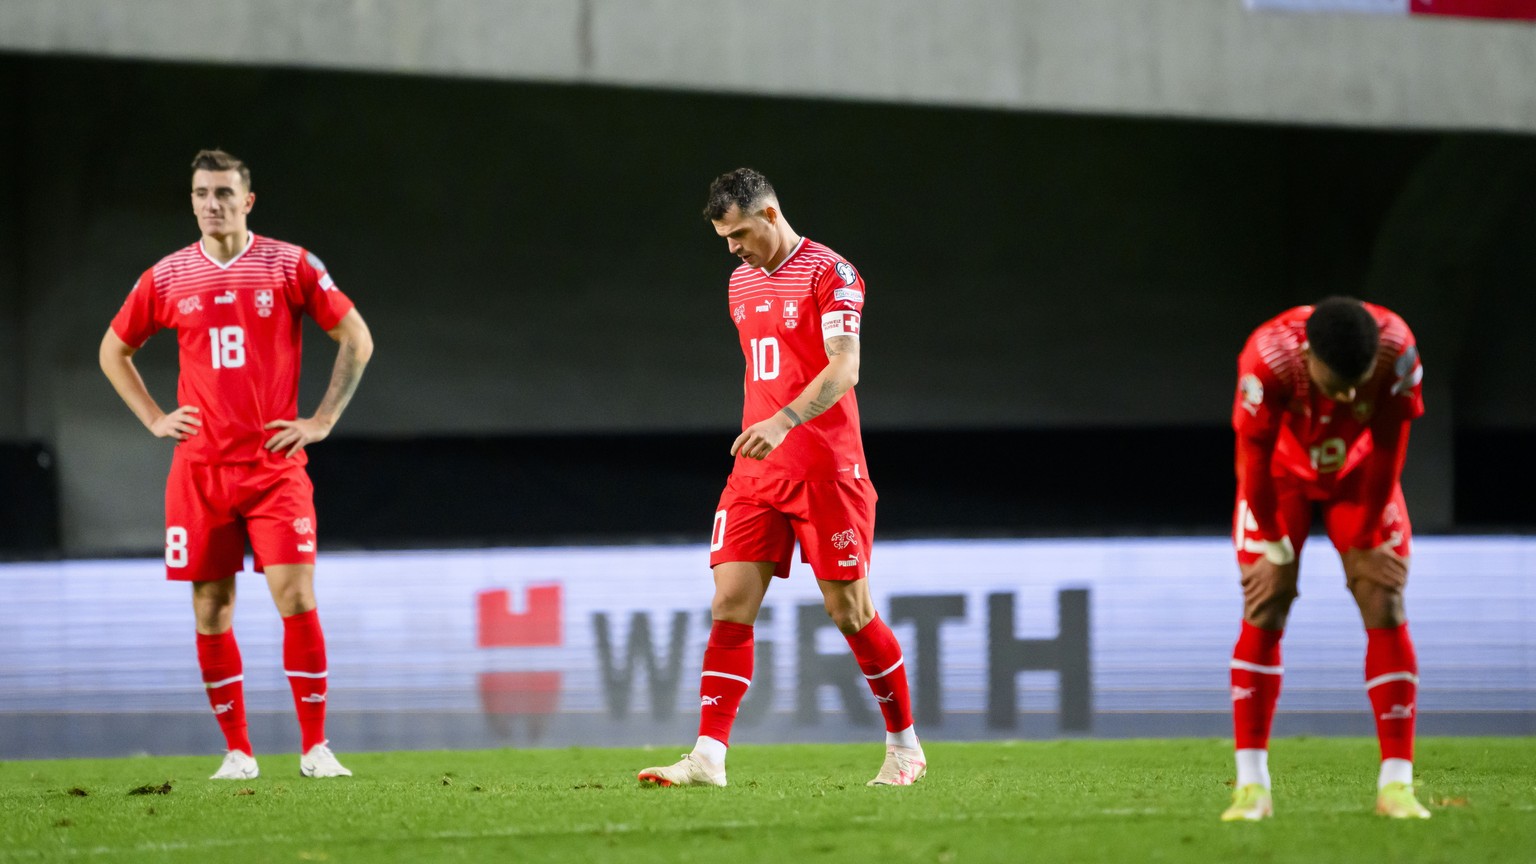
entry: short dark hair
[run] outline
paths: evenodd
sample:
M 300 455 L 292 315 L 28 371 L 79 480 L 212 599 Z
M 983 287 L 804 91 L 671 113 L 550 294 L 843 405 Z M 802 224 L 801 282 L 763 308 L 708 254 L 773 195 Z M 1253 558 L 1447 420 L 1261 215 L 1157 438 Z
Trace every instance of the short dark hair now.
M 1358 299 L 1347 297 L 1330 297 L 1315 304 L 1306 324 L 1306 336 L 1313 355 L 1341 378 L 1351 381 L 1359 379 L 1374 367 L 1379 344 L 1379 328 L 1374 318 Z
M 761 202 L 768 197 L 777 198 L 774 188 L 765 176 L 754 169 L 742 167 L 718 176 L 710 185 L 707 202 L 702 213 L 709 222 L 722 219 L 732 206 L 737 206 L 744 215 L 761 209 Z
M 222 171 L 237 170 L 247 191 L 252 191 L 250 170 L 243 161 L 223 150 L 215 148 L 200 150 L 193 159 L 191 166 L 193 172 L 200 170 Z

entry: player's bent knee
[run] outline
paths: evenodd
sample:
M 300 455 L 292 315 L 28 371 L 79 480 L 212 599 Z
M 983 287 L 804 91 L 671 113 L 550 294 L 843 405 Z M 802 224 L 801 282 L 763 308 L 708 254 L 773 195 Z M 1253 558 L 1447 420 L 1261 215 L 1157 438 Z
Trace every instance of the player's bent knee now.
M 865 609 L 857 605 L 843 606 L 833 606 L 829 603 L 826 609 L 827 613 L 839 631 L 847 635 L 855 634 L 868 625 L 874 619 L 874 613 L 872 609 Z
M 1358 583 L 1350 586 L 1364 623 L 1369 628 L 1395 627 L 1405 623 L 1406 619 L 1403 596 L 1401 591 L 1372 583 Z

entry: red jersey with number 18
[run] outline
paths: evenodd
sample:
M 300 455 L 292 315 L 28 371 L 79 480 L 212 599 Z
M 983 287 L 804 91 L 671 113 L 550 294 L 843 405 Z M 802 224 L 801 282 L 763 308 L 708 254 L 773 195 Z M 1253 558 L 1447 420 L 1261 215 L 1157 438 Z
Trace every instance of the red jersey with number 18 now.
M 201 430 L 177 446 L 177 456 L 199 463 L 234 463 L 303 464 L 308 460 L 303 451 L 292 461 L 261 446 L 274 432 L 263 428 L 271 420 L 296 420 L 301 344 L 301 315 L 307 314 L 325 330 L 333 329 L 354 305 L 336 286 L 319 258 L 296 245 L 253 234 L 246 249 L 224 265 L 207 256 L 200 241 L 167 256 L 142 274 L 111 325 L 120 340 L 138 349 L 160 328 L 178 330 L 179 358 L 178 405 L 200 408 Z
M 746 363 L 743 428 L 772 416 L 799 396 L 828 363 L 824 341 L 844 334 L 859 339 L 865 286 L 857 271 L 831 248 L 804 238 L 795 249 L 772 273 L 742 264 L 732 275 L 729 287 L 729 310 L 738 331 Z M 851 389 L 820 415 L 792 430 L 778 448 L 761 461 L 738 456 L 733 471 L 737 475 L 788 480 L 868 479 L 855 394 Z

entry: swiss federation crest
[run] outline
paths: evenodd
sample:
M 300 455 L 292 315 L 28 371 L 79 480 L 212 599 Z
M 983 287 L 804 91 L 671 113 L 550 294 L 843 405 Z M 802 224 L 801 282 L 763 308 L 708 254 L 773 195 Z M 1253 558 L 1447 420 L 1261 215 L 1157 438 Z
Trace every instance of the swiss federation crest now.
M 199 296 L 193 295 L 179 300 L 177 306 L 181 314 L 188 315 L 194 312 L 204 310 Z
M 273 313 L 273 293 L 271 289 L 260 289 L 255 292 L 255 304 L 257 308 L 258 315 L 263 318 L 270 317 Z

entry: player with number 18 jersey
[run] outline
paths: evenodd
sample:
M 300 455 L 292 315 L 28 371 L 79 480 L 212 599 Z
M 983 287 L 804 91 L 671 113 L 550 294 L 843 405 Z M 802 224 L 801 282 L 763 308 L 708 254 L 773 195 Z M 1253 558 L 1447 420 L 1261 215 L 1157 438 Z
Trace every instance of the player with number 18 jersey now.
M 168 579 L 199 581 L 224 578 L 239 569 L 245 540 L 209 509 L 242 513 L 260 571 L 265 563 L 314 563 L 316 514 L 308 490 L 304 450 L 291 457 L 263 446 L 270 433 L 267 422 L 296 418 L 302 318 L 306 314 L 328 331 L 353 308 L 318 257 L 292 244 L 251 233 L 247 248 L 226 264 L 211 259 L 200 241 L 167 256 L 142 274 L 111 324 L 116 335 L 131 348 L 139 348 L 160 328 L 176 329 L 179 349 L 178 404 L 200 407 L 201 430 L 177 444 L 166 501 Z M 240 506 L 251 490 L 267 487 L 269 477 L 293 474 L 283 493 L 253 511 Z
M 247 218 L 257 200 L 246 164 L 223 150 L 202 150 L 193 158 L 190 200 L 202 239 L 167 256 L 141 275 L 104 335 L 99 350 L 100 367 L 120 397 L 151 434 L 177 442 L 165 490 L 164 562 L 168 579 L 190 582 L 198 659 L 207 699 L 228 745 L 223 762 L 211 780 L 248 780 L 259 774 L 245 713 L 242 658 L 233 628 L 236 581 L 248 542 L 283 623 L 283 669 L 293 693 L 301 740 L 300 774 L 318 778 L 351 776 L 328 747 L 325 726 L 328 674 L 325 641 L 313 588 L 318 529 L 305 447 L 327 437 L 349 402 L 374 348 L 370 331 L 351 301 L 337 288 L 321 259 L 299 247 L 250 232 Z M 299 416 L 297 404 L 302 320 L 307 314 L 339 347 L 326 391 L 313 416 Z M 163 328 L 177 331 L 179 372 L 176 407 L 165 412 L 147 388 L 132 359 L 147 341 Z

